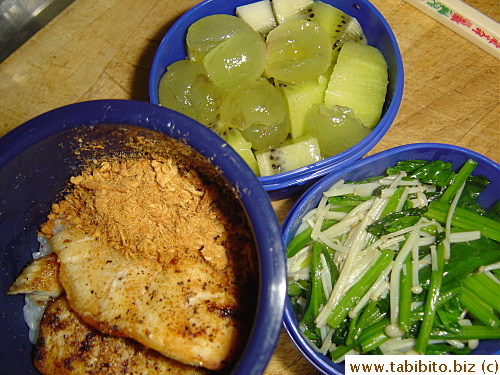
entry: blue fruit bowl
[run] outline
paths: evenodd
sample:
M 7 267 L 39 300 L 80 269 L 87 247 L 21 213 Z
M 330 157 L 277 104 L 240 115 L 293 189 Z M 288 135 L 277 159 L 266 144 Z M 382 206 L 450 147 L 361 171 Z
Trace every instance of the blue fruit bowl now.
M 349 165 L 345 165 L 336 171 L 325 176 L 310 187 L 296 202 L 283 222 L 282 228 L 285 245 L 289 243 L 295 235 L 306 213 L 317 206 L 325 191 L 339 180 L 350 181 L 358 181 L 377 176 L 384 175 L 387 168 L 394 165 L 399 161 L 417 159 L 430 161 L 439 160 L 452 163 L 456 171 L 461 166 L 469 159 L 477 161 L 478 165 L 472 175 L 482 175 L 488 178 L 490 182 L 486 189 L 479 195 L 478 202 L 482 207 L 488 209 L 500 198 L 500 166 L 491 160 L 473 151 L 451 145 L 424 143 L 422 144 L 411 144 L 394 148 L 369 156 Z M 345 368 L 343 363 L 334 363 L 327 357 L 315 351 L 301 333 L 296 316 L 289 298 L 285 304 L 285 316 L 284 321 L 285 327 L 290 337 L 298 349 L 317 370 L 325 374 L 345 374 Z M 500 354 L 500 340 L 482 340 L 472 354 Z
M 404 76 L 403 62 L 397 41 L 389 25 L 381 13 L 368 0 L 324 0 L 324 2 L 334 6 L 357 19 L 363 28 L 369 44 L 380 49 L 388 64 L 389 84 L 381 120 L 368 136 L 354 146 L 341 153 L 304 167 L 272 176 L 258 177 L 273 201 L 291 196 L 304 190 L 320 177 L 338 169 L 342 163 L 350 163 L 362 157 L 367 153 L 378 143 L 388 130 L 393 122 L 400 106 L 403 94 Z M 254 0 L 206 0 L 197 5 L 181 16 L 169 30 L 161 42 L 154 58 L 150 74 L 149 89 L 150 101 L 154 104 L 159 104 L 159 98 L 158 93 L 160 80 L 166 71 L 168 66 L 174 62 L 186 58 L 185 38 L 189 26 L 194 22 L 206 16 L 216 14 L 227 14 L 234 15 L 236 7 L 254 2 Z
M 237 374 L 262 374 L 277 342 L 281 330 L 286 286 L 285 260 L 280 228 L 268 196 L 259 181 L 241 158 L 218 137 L 205 127 L 178 113 L 149 103 L 120 100 L 100 100 L 74 104 L 59 108 L 41 115 L 16 128 L 0 139 L 0 318 L 0 366 L 2 374 L 38 374 L 32 364 L 32 346 L 28 337 L 28 329 L 23 316 L 24 297 L 20 295 L 7 295 L 7 290 L 31 258 L 32 253 L 38 249 L 37 233 L 41 224 L 45 221 L 52 204 L 71 176 L 78 172 L 81 161 L 75 156 L 76 136 L 92 140 L 105 137 L 107 144 L 113 145 L 115 134 L 108 130 L 112 124 L 144 128 L 148 131 L 155 131 L 184 142 L 208 160 L 221 171 L 222 175 L 238 194 L 244 209 L 249 219 L 258 250 L 260 274 L 257 311 L 252 330 L 245 349 L 232 373 Z

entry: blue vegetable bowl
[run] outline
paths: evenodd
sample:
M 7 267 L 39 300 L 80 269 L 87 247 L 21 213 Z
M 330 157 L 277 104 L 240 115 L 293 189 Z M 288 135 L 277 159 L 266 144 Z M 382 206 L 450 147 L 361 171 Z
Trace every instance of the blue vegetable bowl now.
M 455 170 L 462 166 L 468 159 L 473 159 L 479 163 L 472 175 L 483 175 L 489 179 L 490 183 L 484 191 L 478 196 L 478 203 L 485 208 L 491 207 L 500 197 L 500 166 L 484 156 L 470 150 L 455 146 L 443 144 L 422 143 L 424 144 L 411 144 L 390 149 L 362 159 L 350 165 L 345 165 L 334 172 L 329 174 L 318 181 L 303 194 L 294 205 L 285 219 L 282 226 L 284 244 L 286 245 L 291 241 L 299 226 L 304 215 L 309 211 L 317 206 L 324 192 L 336 182 L 342 179 L 346 181 L 357 181 L 385 174 L 385 170 L 389 167 L 395 165 L 398 161 L 416 159 L 431 161 L 436 160 L 451 162 L 454 166 Z M 285 304 L 284 325 L 291 339 L 299 350 L 312 365 L 323 374 L 344 374 L 345 367 L 343 363 L 333 363 L 330 359 L 314 350 L 301 334 L 296 317 L 288 297 Z M 500 340 L 485 340 L 480 342 L 478 348 L 474 350 L 472 354 L 500 354 Z
M 380 49 L 388 64 L 389 81 L 387 94 L 382 116 L 378 125 L 361 142 L 341 153 L 310 165 L 291 171 L 272 176 L 258 177 L 262 184 L 273 200 L 285 198 L 304 190 L 320 177 L 338 169 L 341 163 L 350 163 L 362 157 L 372 149 L 386 133 L 393 122 L 401 103 L 403 93 L 404 77 L 403 62 L 397 41 L 390 26 L 380 12 L 368 0 L 323 0 L 357 19 L 363 28 L 369 44 Z M 150 74 L 149 89 L 150 101 L 155 104 L 159 104 L 158 90 L 160 80 L 166 71 L 168 66 L 174 62 L 186 58 L 185 38 L 187 30 L 192 23 L 206 16 L 214 14 L 229 14 L 234 15 L 236 7 L 254 2 L 257 0 L 206 0 L 197 5 L 181 16 L 169 30 L 161 42 L 154 58 Z
M 37 232 L 41 224 L 45 221 L 52 204 L 71 176 L 78 172 L 80 162 L 74 152 L 78 145 L 74 138 L 95 139 L 105 137 L 108 144 L 113 144 L 115 135 L 111 124 L 140 127 L 165 134 L 170 137 L 181 140 L 205 157 L 220 170 L 224 178 L 238 193 L 245 211 L 249 219 L 258 250 L 260 269 L 260 280 L 257 313 L 246 348 L 234 369 L 233 374 L 262 374 L 277 342 L 281 330 L 286 288 L 285 260 L 280 228 L 268 196 L 259 181 L 241 158 L 217 136 L 205 127 L 180 114 L 150 103 L 120 100 L 100 100 L 74 104 L 59 108 L 41 115 L 16 128 L 0 139 L 0 366 L 2 374 L 37 374 L 31 359 L 32 346 L 28 337 L 28 329 L 23 316 L 24 297 L 20 295 L 6 296 L 7 290 L 31 258 L 31 254 L 38 249 Z

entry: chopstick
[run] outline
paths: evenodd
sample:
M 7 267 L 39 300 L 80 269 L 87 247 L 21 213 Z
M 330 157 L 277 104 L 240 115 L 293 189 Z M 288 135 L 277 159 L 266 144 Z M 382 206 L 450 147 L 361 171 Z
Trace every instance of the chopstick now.
M 405 1 L 473 43 L 500 60 L 500 24 L 485 15 L 474 8 L 459 0 L 405 0 Z

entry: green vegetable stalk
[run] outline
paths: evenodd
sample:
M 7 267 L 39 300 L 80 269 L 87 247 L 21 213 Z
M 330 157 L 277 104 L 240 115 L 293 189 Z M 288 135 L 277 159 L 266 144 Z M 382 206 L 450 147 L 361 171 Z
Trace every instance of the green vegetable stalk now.
M 420 353 L 425 353 L 430 338 L 437 307 L 437 303 L 439 298 L 443 275 L 444 267 L 444 258 L 445 248 L 443 243 L 438 243 L 436 250 L 436 264 L 434 269 L 432 270 L 430 284 L 427 296 L 426 304 L 424 310 L 424 316 L 418 335 L 416 346 L 416 351 Z
M 440 202 L 449 204 L 454 198 L 460 188 L 466 181 L 478 164 L 476 161 L 469 159 L 464 164 L 454 178 L 450 184 L 445 190 L 439 200 Z
M 321 306 L 325 304 L 326 301 L 321 280 L 321 274 L 322 268 L 320 259 L 320 255 L 325 247 L 322 243 L 314 242 L 312 248 L 312 258 L 311 262 L 312 274 L 311 293 L 308 304 L 301 322 L 308 327 L 310 331 L 314 332 L 319 337 L 319 331 L 316 327 L 314 321 Z
M 347 316 L 349 312 L 376 281 L 378 277 L 383 271 L 393 260 L 394 252 L 391 250 L 383 250 L 378 257 L 375 262 L 356 284 L 351 287 L 330 314 L 326 322 L 333 328 L 336 328 Z

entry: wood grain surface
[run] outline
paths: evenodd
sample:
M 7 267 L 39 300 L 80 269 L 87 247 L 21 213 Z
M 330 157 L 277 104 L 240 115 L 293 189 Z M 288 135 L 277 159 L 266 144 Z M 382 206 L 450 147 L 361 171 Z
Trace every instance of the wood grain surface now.
M 176 19 L 200 0 L 77 0 L 0 65 L 0 136 L 33 117 L 52 109 L 79 101 L 110 98 L 148 101 L 148 87 L 149 71 L 156 49 L 165 33 Z M 405 66 L 405 88 L 402 105 L 393 125 L 382 140 L 369 154 L 404 144 L 420 142 L 442 142 L 469 148 L 499 162 L 499 61 L 490 55 L 402 0 L 371 0 L 393 28 L 401 50 Z M 303 358 L 283 331 L 273 356 L 267 367 L 266 374 L 306 375 L 317 373 Z M 468 3 L 498 22 L 500 18 L 498 0 L 469 0 Z M 281 222 L 296 198 L 292 198 L 272 203 Z

